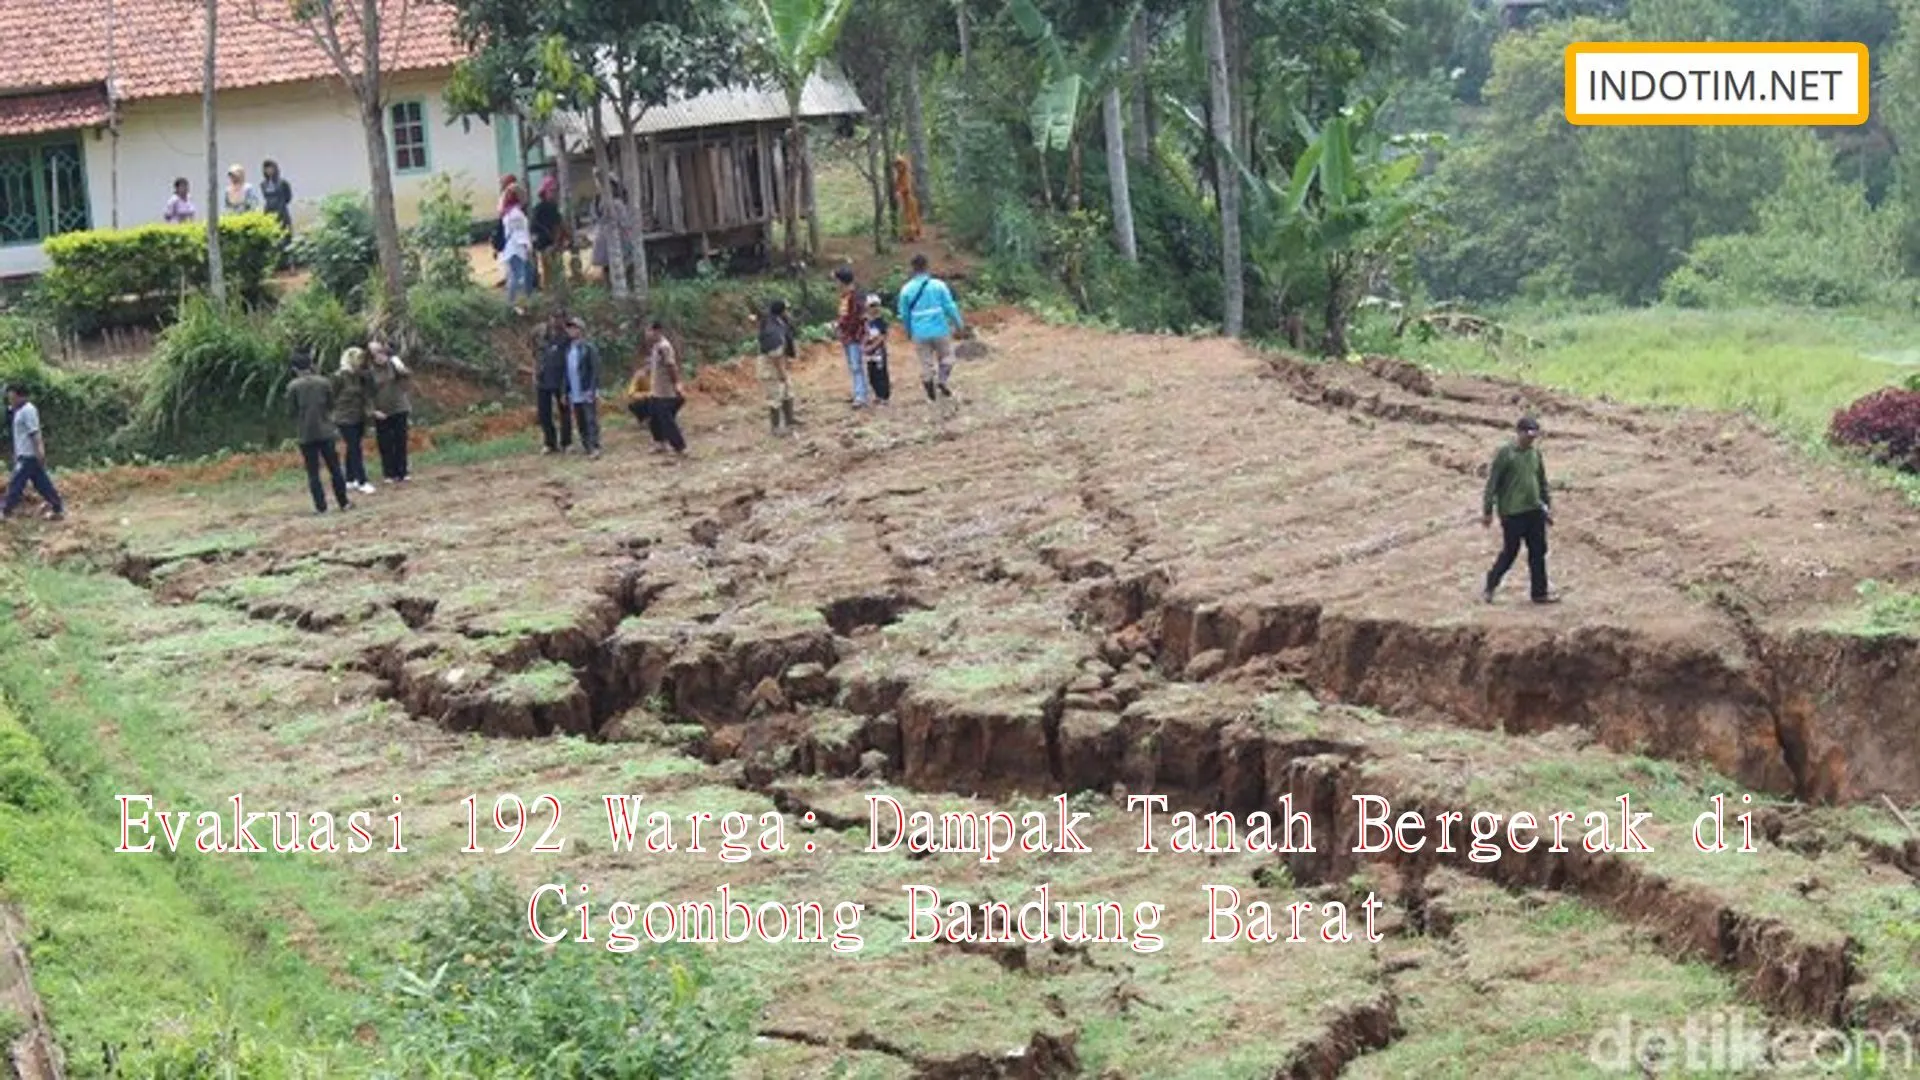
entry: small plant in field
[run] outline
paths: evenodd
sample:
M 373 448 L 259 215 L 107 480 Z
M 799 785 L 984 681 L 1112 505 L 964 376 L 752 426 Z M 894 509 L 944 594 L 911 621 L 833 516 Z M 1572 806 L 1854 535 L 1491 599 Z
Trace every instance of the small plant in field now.
M 409 274 L 416 281 L 432 287 L 451 289 L 472 287 L 473 283 L 467 251 L 474 217 L 471 202 L 464 192 L 456 189 L 452 179 L 444 173 L 430 179 L 420 204 L 419 222 L 407 235 Z
M 1830 441 L 1837 445 L 1867 452 L 1878 462 L 1912 472 L 1920 472 L 1920 390 L 1889 387 L 1859 400 L 1835 415 L 1829 434 Z
M 315 281 L 345 303 L 357 303 L 377 256 L 370 206 L 365 196 L 342 192 L 329 196 L 321 204 L 318 220 L 296 237 L 293 242 L 295 256 L 301 264 L 310 267 Z
M 646 944 L 630 954 L 608 952 L 603 922 L 596 944 L 573 943 L 577 916 L 555 915 L 568 922 L 568 940 L 548 947 L 529 935 L 526 894 L 497 879 L 483 875 L 462 883 L 421 921 L 396 970 L 386 998 L 391 1019 L 381 1030 L 391 1050 L 388 1066 L 393 1076 L 531 1080 L 723 1080 L 748 1047 L 755 1003 L 712 982 L 703 956 L 692 948 Z
M 1897 591 L 1875 580 L 1861 582 L 1856 591 L 1867 604 L 1860 632 L 1872 636 L 1904 636 L 1920 632 L 1920 595 Z

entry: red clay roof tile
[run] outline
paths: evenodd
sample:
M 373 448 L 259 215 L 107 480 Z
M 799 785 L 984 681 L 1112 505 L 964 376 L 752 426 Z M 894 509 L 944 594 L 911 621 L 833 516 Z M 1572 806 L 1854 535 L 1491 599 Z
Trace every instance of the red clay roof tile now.
M 19 136 L 105 124 L 110 115 L 104 86 L 96 85 L 75 89 L 50 91 L 23 95 L 0 97 L 0 136 Z
M 108 73 L 108 0 L 3 0 L 0 15 L 0 92 L 72 87 L 106 80 Z M 122 99 L 193 95 L 201 92 L 204 45 L 204 5 L 197 0 L 111 0 L 116 81 Z M 218 86 L 231 89 L 334 77 L 333 64 L 289 14 L 289 0 L 219 0 L 216 63 Z M 449 67 L 467 54 L 454 35 L 454 10 L 438 0 L 383 0 L 382 68 L 388 72 Z M 347 41 L 357 43 L 358 33 L 342 33 Z

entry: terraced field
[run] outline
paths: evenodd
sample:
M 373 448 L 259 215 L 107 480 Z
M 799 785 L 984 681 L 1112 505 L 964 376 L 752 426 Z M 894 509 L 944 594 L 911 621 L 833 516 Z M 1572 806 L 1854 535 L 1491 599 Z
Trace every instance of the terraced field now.
M 50 619 L 108 624 L 113 664 L 166 675 L 189 696 L 176 767 L 209 806 L 240 790 L 259 807 L 409 808 L 409 858 L 339 860 L 342 890 L 408 898 L 485 860 L 524 881 L 578 880 L 606 903 L 712 899 L 865 903 L 858 951 L 792 942 L 718 946 L 767 996 L 749 1077 L 1438 1077 L 1642 1075 L 1604 1036 L 1731 1023 L 1755 1032 L 1920 1031 L 1920 842 L 1890 809 L 1920 802 L 1920 656 L 1911 638 L 1865 632 L 1858 584 L 1910 589 L 1920 572 L 1915 509 L 1843 467 L 1815 463 L 1737 418 L 1647 411 L 1377 362 L 1323 367 L 1260 356 L 1225 341 L 1095 335 L 1004 315 L 982 321 L 989 355 L 959 368 L 960 413 L 941 422 L 904 391 L 888 411 L 850 415 L 831 357 L 805 366 L 799 436 L 773 440 L 745 383 L 717 370 L 683 416 L 694 453 L 675 463 L 609 407 L 605 458 L 479 455 L 315 518 L 298 480 L 101 493 L 24 542 L 93 583 Z M 1524 567 L 1491 607 L 1477 593 L 1494 544 L 1478 520 L 1485 463 L 1523 410 L 1541 417 L 1555 496 L 1556 608 L 1524 604 Z M 1087 853 L 869 854 L 872 798 L 930 810 L 1078 815 Z M 927 941 L 912 884 L 989 916 L 1030 902 L 1044 883 L 1050 900 L 1106 904 L 1125 931 L 1097 939 Z M 701 814 L 785 815 L 787 852 L 621 851 L 605 830 L 605 796 L 642 795 L 642 813 Z M 1315 851 L 1174 850 L 1176 812 L 1308 816 Z M 560 802 L 562 852 L 530 853 L 546 816 L 512 855 L 469 855 L 466 796 Z M 1461 812 L 1454 845 L 1355 853 L 1365 794 L 1428 817 Z M 1478 862 L 1464 832 L 1479 812 L 1535 815 L 1540 845 Z M 1691 831 L 1714 795 L 1727 795 L 1727 841 L 1755 850 L 1699 853 Z M 1609 816 L 1608 847 L 1622 847 L 1621 795 L 1648 850 L 1588 850 L 1589 811 Z M 1145 795 L 1166 797 L 1152 854 L 1138 852 Z M 1564 852 L 1549 851 L 1552 814 L 1573 811 Z M 43 987 L 55 1031 L 78 1000 Z M 1272 905 L 1274 934 L 1254 941 L 1254 903 Z M 1321 938 L 1337 902 L 1354 940 Z M 1312 904 L 1295 941 L 1289 905 Z

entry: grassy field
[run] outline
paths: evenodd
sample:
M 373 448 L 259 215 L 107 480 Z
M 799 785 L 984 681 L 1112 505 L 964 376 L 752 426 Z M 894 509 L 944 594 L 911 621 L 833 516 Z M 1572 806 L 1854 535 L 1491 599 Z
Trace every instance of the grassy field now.
M 1822 440 L 1835 411 L 1873 390 L 1920 372 L 1920 349 L 1913 346 L 1915 324 L 1891 318 L 1777 310 L 1703 311 L 1651 308 L 1580 313 L 1519 309 L 1494 314 L 1505 327 L 1536 340 L 1538 349 L 1512 342 L 1495 347 L 1456 338 L 1406 344 L 1412 356 L 1441 370 L 1495 374 L 1580 393 L 1628 402 L 1745 412 L 1812 444 Z

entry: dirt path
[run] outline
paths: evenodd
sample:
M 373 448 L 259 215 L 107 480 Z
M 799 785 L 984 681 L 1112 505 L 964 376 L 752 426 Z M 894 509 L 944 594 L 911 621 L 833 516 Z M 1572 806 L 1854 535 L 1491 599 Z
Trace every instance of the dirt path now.
M 519 457 L 422 474 L 346 516 L 311 517 L 301 487 L 134 492 L 77 507 L 65 534 L 42 532 L 61 554 L 115 567 L 151 596 L 125 613 L 128 663 L 165 664 L 207 680 L 202 737 L 231 744 L 232 780 L 299 800 L 403 784 L 465 794 L 478 776 L 519 786 L 542 741 L 494 743 L 483 755 L 443 730 L 518 739 L 559 732 L 596 736 L 610 753 L 551 776 L 591 800 L 638 768 L 696 806 L 714 792 L 820 809 L 874 781 L 954 796 L 1086 791 L 1117 815 L 1105 796 L 1154 790 L 1191 809 L 1247 812 L 1291 795 L 1322 830 L 1348 831 L 1351 793 L 1373 791 L 1425 808 L 1611 803 L 1622 786 L 1667 808 L 1659 847 L 1681 847 L 1712 767 L 1749 791 L 1839 803 L 1920 802 L 1920 667 L 1914 643 L 1823 630 L 1851 613 L 1861 580 L 1910 588 L 1920 566 L 1915 509 L 1734 419 L 1632 409 L 1391 366 L 1305 366 L 1263 358 L 1226 341 L 1101 335 L 1002 314 L 980 319 L 991 355 L 958 369 L 959 416 L 936 422 L 917 393 L 911 350 L 895 348 L 893 407 L 855 415 L 836 358 L 819 348 L 801 368 L 800 436 L 771 440 L 748 376 L 714 371 L 684 415 L 691 460 L 658 459 L 618 406 L 605 407 L 606 457 Z M 1671 952 L 1706 959 L 1775 1016 L 1903 1022 L 1920 1015 L 1915 946 L 1885 929 L 1911 903 L 1920 843 L 1877 835 L 1850 813 L 1769 809 L 1766 855 L 1744 862 L 1540 858 L 1457 868 L 1520 892 L 1567 891 Z M 1483 468 L 1522 410 L 1540 416 L 1556 498 L 1553 569 L 1568 602 L 1540 610 L 1524 604 L 1524 568 L 1493 607 L 1476 595 L 1494 543 L 1477 520 Z M 1329 960 L 1326 1015 L 1245 1053 L 1286 1075 L 1325 1076 L 1391 1042 L 1403 1062 L 1432 1030 L 1398 1006 L 1392 970 Z M 1351 874 L 1372 874 L 1415 926 L 1451 887 L 1499 955 L 1537 956 L 1517 918 L 1469 886 L 1433 887 L 1431 862 L 1283 859 L 1292 884 L 1338 892 Z M 1100 1034 L 1128 1006 L 1103 982 L 1066 988 L 1004 1034 L 1040 1058 L 1111 1061 L 1127 1075 L 1157 1075 L 1151 1050 Z M 782 1055 L 864 1055 L 924 1076 L 981 1052 L 978 1039 L 879 1046 L 859 1013 L 821 1005 L 768 1020 Z M 714 869 L 648 877 L 590 858 L 582 864 L 657 895 L 712 885 Z M 1208 976 L 1184 953 L 1154 971 L 1190 1021 Z M 768 974 L 778 986 L 830 977 L 811 962 Z M 257 628 L 243 643 L 212 644 L 217 619 Z M 1196 886 L 1170 869 L 1149 871 L 1137 887 Z M 885 868 L 845 880 L 886 896 Z M 954 956 L 911 978 L 960 979 Z M 1634 972 L 1664 987 L 1683 975 L 1635 963 Z M 702 765 L 686 777 L 661 762 L 685 751 Z M 404 716 L 368 721 L 370 702 L 392 702 Z M 1247 985 L 1271 985 L 1271 969 L 1249 960 Z M 1267 881 L 1251 860 L 1235 880 Z M 1780 897 L 1780 881 L 1821 883 Z

